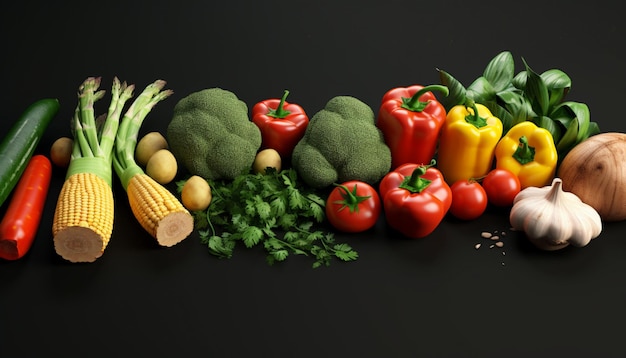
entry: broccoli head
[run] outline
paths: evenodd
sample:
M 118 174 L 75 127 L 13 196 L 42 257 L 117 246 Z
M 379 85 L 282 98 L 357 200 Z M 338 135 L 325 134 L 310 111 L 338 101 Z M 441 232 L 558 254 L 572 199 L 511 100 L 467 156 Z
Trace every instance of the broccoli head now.
M 377 183 L 391 169 L 391 154 L 382 134 L 375 124 L 375 114 L 369 106 L 356 98 L 348 96 L 337 96 L 328 101 L 325 108 L 315 114 L 311 119 L 303 137 L 294 148 L 292 156 L 292 165 L 305 183 L 314 188 L 324 188 L 336 183 L 344 182 L 350 180 L 358 180 L 373 184 Z
M 232 92 L 219 88 L 209 88 L 191 94 L 183 98 L 175 105 L 172 118 L 167 128 L 167 138 L 170 149 L 182 166 L 191 173 L 210 180 L 227 179 L 233 179 L 244 172 L 250 170 L 261 144 L 261 134 L 259 128 L 248 118 L 248 106 Z

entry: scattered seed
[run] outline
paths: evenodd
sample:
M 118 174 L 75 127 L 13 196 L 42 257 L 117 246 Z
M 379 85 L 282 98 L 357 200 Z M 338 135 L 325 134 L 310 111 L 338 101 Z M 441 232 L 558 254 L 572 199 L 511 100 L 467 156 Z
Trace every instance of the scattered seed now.
M 506 255 L 505 251 L 502 251 L 502 255 L 505 256 Z
M 489 248 L 493 248 L 495 245 L 494 246 L 493 244 L 489 246 Z
M 479 244 L 478 242 L 475 246 L 475 249 L 479 249 L 481 246 L 480 242 Z
M 501 241 L 499 241 L 495 243 L 495 247 L 496 246 L 500 248 L 504 246 L 504 243 Z
M 481 235 L 483 238 L 491 238 L 492 236 L 492 234 L 488 232 L 482 232 Z
M 492 240 L 499 240 L 500 238 L 499 236 L 495 235 L 494 235 L 489 238 Z

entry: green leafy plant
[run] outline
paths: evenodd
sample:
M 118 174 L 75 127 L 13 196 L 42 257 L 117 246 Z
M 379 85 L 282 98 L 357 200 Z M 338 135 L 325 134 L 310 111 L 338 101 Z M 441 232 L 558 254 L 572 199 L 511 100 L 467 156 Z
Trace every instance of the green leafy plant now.
M 325 200 L 317 193 L 302 186 L 294 169 L 286 169 L 279 172 L 272 168 L 267 168 L 265 173 L 245 173 L 230 181 L 209 181 L 213 198 L 207 210 L 193 213 L 202 243 L 207 245 L 210 252 L 219 258 L 231 258 L 238 242 L 242 242 L 248 249 L 262 244 L 267 253 L 266 260 L 271 265 L 286 259 L 292 254 L 314 257 L 313 267 L 328 266 L 333 258 L 351 262 L 358 258 L 358 253 L 347 243 L 337 243 L 332 232 L 327 232 L 315 226 L 325 221 Z M 185 182 L 180 180 L 177 184 L 180 192 Z
M 514 59 L 510 51 L 503 51 L 494 57 L 487 65 L 482 75 L 475 79 L 467 88 L 449 73 L 443 70 L 438 70 L 441 83 L 449 88 L 449 96 L 440 99 L 447 111 L 455 105 L 464 104 L 469 100 L 485 105 L 497 117 L 503 122 L 503 135 L 516 124 L 523 121 L 531 121 L 541 127 L 548 129 L 552 135 L 559 155 L 560 160 L 576 145 L 591 136 L 601 132 L 597 123 L 590 120 L 590 112 L 588 106 L 584 103 L 565 100 L 571 88 L 572 81 L 566 73 L 558 69 L 549 69 L 540 74 L 532 70 L 523 58 L 524 69 L 516 75 Z

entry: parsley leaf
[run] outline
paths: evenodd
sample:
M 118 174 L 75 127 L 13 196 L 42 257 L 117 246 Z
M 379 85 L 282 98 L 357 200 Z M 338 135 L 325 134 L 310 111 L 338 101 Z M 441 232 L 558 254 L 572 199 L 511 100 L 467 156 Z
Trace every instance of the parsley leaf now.
M 261 245 L 267 253 L 266 262 L 271 265 L 285 260 L 292 254 L 310 257 L 314 260 L 312 268 L 330 265 L 332 259 L 338 259 L 345 262 L 357 260 L 358 254 L 350 245 L 343 243 L 336 243 L 333 233 L 322 231 L 316 226 L 325 220 L 325 200 L 314 191 L 301 185 L 295 169 L 286 169 L 279 172 L 268 168 L 265 174 L 257 173 L 242 174 L 231 181 L 210 181 L 213 198 L 207 210 L 200 212 L 193 212 L 195 225 L 199 232 L 201 242 L 208 247 L 210 253 L 220 258 L 231 258 L 238 242 L 242 242 L 246 249 Z M 176 183 L 179 189 L 185 184 L 183 180 Z

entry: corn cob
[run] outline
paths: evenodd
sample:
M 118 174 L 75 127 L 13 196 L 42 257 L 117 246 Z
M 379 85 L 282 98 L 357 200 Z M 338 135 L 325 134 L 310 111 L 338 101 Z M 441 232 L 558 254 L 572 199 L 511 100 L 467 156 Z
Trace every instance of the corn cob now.
M 56 252 L 68 260 L 76 262 L 89 262 L 93 261 L 102 255 L 111 237 L 113 225 L 114 201 L 110 185 L 104 180 L 95 174 L 91 173 L 77 173 L 68 177 L 61 190 L 54 216 L 52 228 Z
M 143 228 L 155 238 L 161 246 L 165 246 L 169 247 L 175 245 L 190 234 L 193 227 L 193 218 L 176 197 L 167 189 L 146 174 L 141 173 L 133 176 L 129 181 L 127 191 L 130 206 L 133 213 Z
M 162 246 L 170 247 L 182 241 L 192 233 L 194 224 L 192 215 L 169 190 L 148 176 L 136 162 L 134 156 L 139 130 L 146 116 L 156 104 L 172 94 L 171 90 L 162 90 L 166 83 L 162 80 L 157 80 L 146 88 L 131 106 L 122 119 L 115 141 L 115 152 L 113 158 L 113 167 L 127 193 L 129 204 L 134 215 L 142 227 Z
M 108 112 L 102 121 L 96 121 L 93 104 L 104 96 L 104 91 L 99 90 L 100 78 L 88 77 L 79 88 L 79 102 L 74 113 L 72 124 L 72 132 L 75 140 L 71 159 L 63 186 L 59 195 L 54 215 L 52 229 L 55 251 L 63 258 L 71 262 L 93 262 L 102 255 L 110 240 L 113 229 L 114 205 L 112 187 L 112 159 L 115 136 L 119 127 L 119 120 L 124 103 L 132 96 L 133 86 L 122 85 L 116 77 L 112 89 L 112 98 Z

